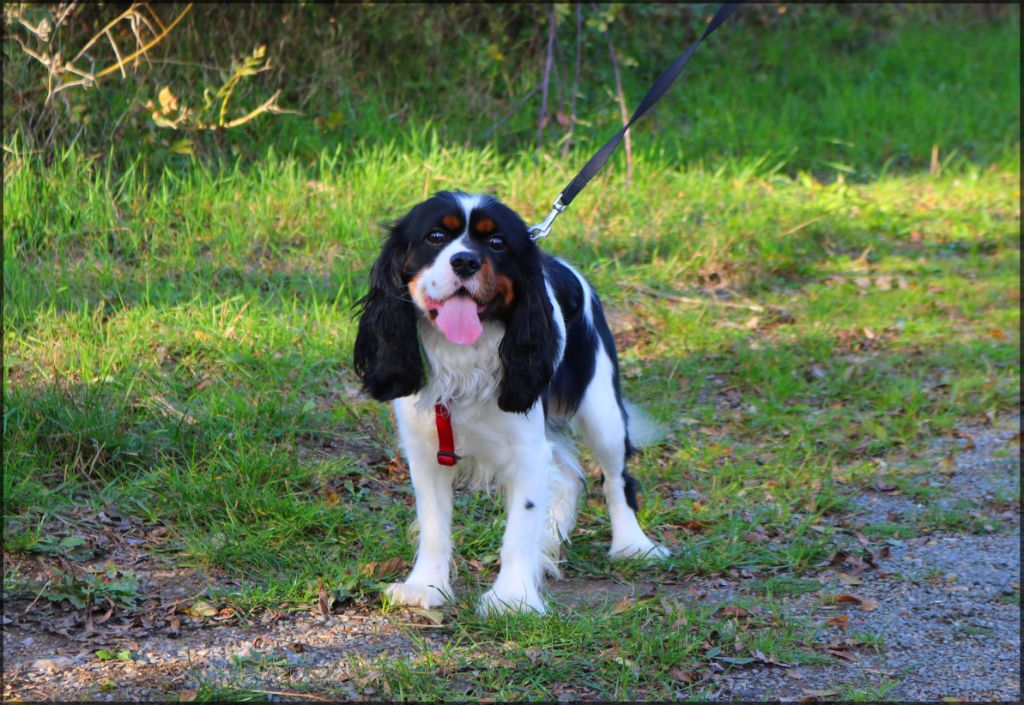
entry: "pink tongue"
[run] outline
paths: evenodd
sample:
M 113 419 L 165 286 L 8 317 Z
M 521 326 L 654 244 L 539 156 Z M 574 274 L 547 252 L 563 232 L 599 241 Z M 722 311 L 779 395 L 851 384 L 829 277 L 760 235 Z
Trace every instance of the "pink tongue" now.
M 435 323 L 451 343 L 459 344 L 473 344 L 482 333 L 482 325 L 479 318 L 476 302 L 472 298 L 461 296 L 456 296 L 450 298 L 441 304 Z

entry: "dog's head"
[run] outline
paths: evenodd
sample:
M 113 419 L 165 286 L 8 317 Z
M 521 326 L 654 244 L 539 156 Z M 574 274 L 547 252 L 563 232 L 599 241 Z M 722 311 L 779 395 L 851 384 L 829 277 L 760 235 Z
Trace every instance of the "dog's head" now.
M 453 344 L 474 345 L 487 321 L 497 321 L 505 328 L 499 350 L 503 373 L 498 403 L 501 410 L 525 413 L 545 390 L 553 374 L 560 343 L 543 274 L 541 253 L 529 236 L 528 227 L 514 211 L 491 197 L 441 191 L 415 207 L 392 226 L 370 275 L 370 290 L 363 299 L 354 354 L 355 368 L 370 395 L 381 402 L 416 393 L 425 384 L 424 369 L 416 328 L 419 320 L 429 321 Z

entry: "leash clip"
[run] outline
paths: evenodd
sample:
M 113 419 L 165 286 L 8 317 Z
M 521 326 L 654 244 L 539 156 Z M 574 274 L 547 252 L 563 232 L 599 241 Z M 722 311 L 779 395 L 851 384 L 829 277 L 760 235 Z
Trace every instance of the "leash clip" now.
M 562 194 L 560 193 L 547 217 L 539 224 L 529 228 L 530 239 L 536 241 L 549 235 L 554 221 L 559 214 L 565 210 L 568 206 L 561 202 Z

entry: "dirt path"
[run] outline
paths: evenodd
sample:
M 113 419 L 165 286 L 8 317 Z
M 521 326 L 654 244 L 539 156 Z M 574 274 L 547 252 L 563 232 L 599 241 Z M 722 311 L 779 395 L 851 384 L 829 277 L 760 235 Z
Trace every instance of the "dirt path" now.
M 915 519 L 925 512 L 945 509 L 972 517 L 974 532 L 937 530 L 912 538 L 884 540 L 875 565 L 850 573 L 839 555 L 834 566 L 814 575 L 822 589 L 782 600 L 793 616 L 821 628 L 818 638 L 832 642 L 841 656 L 827 664 L 811 666 L 749 665 L 718 674 L 711 685 L 713 699 L 774 700 L 828 699 L 856 692 L 873 699 L 1019 701 L 1020 617 L 1019 434 L 1019 418 L 997 428 L 971 432 L 961 442 L 962 449 L 934 480 L 952 491 L 931 508 L 884 488 L 855 497 L 858 518 L 866 524 Z M 407 627 L 424 621 L 404 613 L 385 616 L 377 608 L 349 609 L 328 619 L 314 612 L 266 615 L 261 623 L 244 625 L 232 618 L 215 627 L 216 617 L 179 615 L 182 598 L 191 601 L 204 584 L 222 579 L 177 569 L 169 562 L 124 545 L 117 554 L 148 581 L 150 621 L 111 620 L 83 627 L 40 612 L 54 607 L 15 598 L 4 604 L 4 700 L 150 700 L 178 696 L 188 700 L 202 684 L 231 684 L 274 693 L 317 692 L 318 683 L 341 696 L 359 699 L 383 696 L 348 670 L 350 656 L 372 659 L 420 652 L 410 634 L 418 633 L 430 648 L 441 649 L 448 638 L 441 632 Z M 646 586 L 569 579 L 550 586 L 554 601 L 567 609 L 613 602 Z M 701 581 L 702 599 L 724 602 L 749 590 L 746 579 Z M 659 589 L 692 600 L 692 586 L 669 585 Z M 46 559 L 18 566 L 26 573 L 45 570 Z M 829 602 L 825 595 L 850 594 L 862 602 Z M 114 659 L 97 659 L 97 648 L 109 649 Z M 117 650 L 131 650 L 132 660 L 117 660 Z M 949 448 L 936 445 L 933 455 L 940 460 Z M 43 631 L 42 623 L 54 623 L 56 631 Z

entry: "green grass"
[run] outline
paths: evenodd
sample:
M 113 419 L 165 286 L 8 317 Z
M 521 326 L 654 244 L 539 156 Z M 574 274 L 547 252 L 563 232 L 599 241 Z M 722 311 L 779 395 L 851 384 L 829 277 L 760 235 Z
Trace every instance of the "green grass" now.
M 683 92 L 701 112 L 684 131 L 663 130 L 684 103 L 676 93 L 637 134 L 633 184 L 614 162 L 571 206 L 544 247 L 579 266 L 626 329 L 619 342 L 625 392 L 670 430 L 667 439 L 638 457 L 633 471 L 643 483 L 641 523 L 675 552 L 660 568 L 608 562 L 609 524 L 596 486 L 591 486 L 565 565 L 569 578 L 652 581 L 745 573 L 754 619 L 727 620 L 702 601 L 643 601 L 618 615 L 606 606 L 561 612 L 562 617 L 477 619 L 471 601 L 494 579 L 504 519 L 491 498 L 462 494 L 456 508 L 458 602 L 447 614 L 444 652 L 354 665 L 378 697 L 552 699 L 564 694 L 603 699 L 702 697 L 702 686 L 671 675 L 713 661 L 739 669 L 755 651 L 784 662 L 813 662 L 812 628 L 788 617 L 779 599 L 814 589 L 806 574 L 845 540 L 838 523 L 852 509 L 848 496 L 883 476 L 929 508 L 921 521 L 864 527 L 870 538 L 901 538 L 916 530 L 980 530 L 973 507 L 939 508 L 944 491 L 919 484 L 940 468 L 920 454 L 939 436 L 1019 409 L 1020 328 L 1019 21 L 983 26 L 969 53 L 950 24 L 891 30 L 864 51 L 849 48 L 862 29 L 838 23 L 834 34 L 794 48 L 799 28 L 759 38 L 739 31 L 728 56 L 751 71 L 694 71 Z M 387 409 L 359 398 L 350 363 L 354 313 L 380 238 L 378 225 L 439 188 L 492 191 L 533 222 L 586 156 L 587 141 L 568 159 L 499 141 L 456 146 L 450 126 L 426 124 L 403 134 L 385 120 L 360 124 L 364 139 L 341 141 L 307 117 L 278 117 L 249 132 L 245 156 L 212 164 L 176 156 L 156 170 L 144 149 L 135 159 L 64 145 L 51 160 L 22 152 L 9 134 L 4 187 L 3 497 L 5 553 L 60 553 L 75 561 L 91 547 L 63 545 L 53 517 L 109 506 L 170 531 L 167 549 L 180 564 L 224 571 L 243 583 L 230 600 L 248 614 L 271 608 L 305 609 L 316 601 L 318 578 L 341 597 L 377 603 L 386 576 L 362 568 L 397 557 L 411 560 L 412 492 L 403 471 L 388 463 L 396 446 Z M 938 175 L 919 170 L 932 143 L 957 145 Z M 203 685 L 199 698 L 261 696 L 242 683 Z M 35 592 L 16 572 L 5 576 L 5 589 Z M 730 294 L 726 305 L 700 288 L 715 283 Z M 74 589 L 114 590 L 116 576 Z M 720 47 L 700 54 L 713 67 Z

